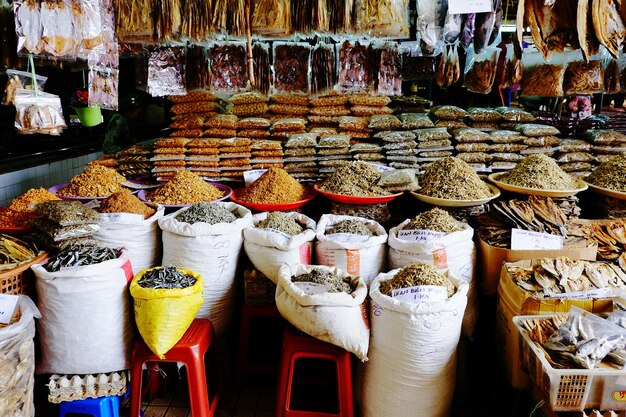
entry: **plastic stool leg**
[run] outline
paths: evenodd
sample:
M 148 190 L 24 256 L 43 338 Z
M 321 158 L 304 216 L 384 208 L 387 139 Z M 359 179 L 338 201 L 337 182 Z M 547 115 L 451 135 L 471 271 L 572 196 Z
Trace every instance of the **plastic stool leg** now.
M 186 364 L 188 371 L 188 384 L 189 388 L 191 413 L 192 417 L 212 417 L 215 410 L 210 409 L 207 387 L 206 379 L 204 358 L 202 356 L 197 358 L 190 363 Z
M 142 377 L 143 372 L 142 370 L 143 362 L 138 360 L 133 360 L 132 364 L 131 381 L 130 400 L 129 417 L 140 417 L 141 411 L 142 387 Z

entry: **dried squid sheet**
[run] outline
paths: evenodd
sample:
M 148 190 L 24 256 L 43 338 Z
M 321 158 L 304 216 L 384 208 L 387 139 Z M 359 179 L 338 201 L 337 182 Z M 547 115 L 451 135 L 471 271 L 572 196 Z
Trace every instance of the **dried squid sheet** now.
M 36 133 L 54 135 L 59 135 L 66 126 L 59 96 L 41 92 L 36 96 L 32 90 L 17 89 L 14 101 L 16 112 L 15 126 L 20 134 L 34 134 Z
M 354 25 L 352 9 L 354 4 L 354 0 L 326 0 L 329 24 L 329 32 L 334 33 L 344 33 L 351 32 Z
M 118 110 L 119 69 L 102 66 L 90 66 L 88 85 L 89 93 L 89 106 L 98 106 L 105 109 L 114 110 Z
M 184 48 L 164 47 L 152 52 L 149 58 L 148 65 L 148 93 L 154 97 L 186 94 L 183 70 Z
M 99 0 L 76 0 L 74 9 L 75 29 L 76 36 L 79 41 L 79 46 L 78 55 L 85 59 L 91 51 L 102 46 L 104 41 L 103 38 L 103 32 L 100 2 Z
M 42 2 L 41 7 L 42 38 L 44 43 L 44 51 L 53 56 L 75 56 L 78 48 L 74 26 L 74 17 L 72 11 L 72 6 L 69 1 L 63 0 L 49 0 Z
M 356 5 L 356 31 L 362 34 L 367 34 L 371 36 L 384 37 L 404 37 L 409 36 L 408 0 L 357 0 Z
M 189 39 L 197 41 L 204 41 L 209 39 L 210 35 L 213 31 L 211 24 L 212 22 L 212 0 L 186 0 L 182 17 L 181 26 L 181 34 Z
M 291 31 L 290 0 L 259 0 L 252 3 L 251 29 L 253 34 L 270 37 L 278 37 L 288 35 Z
M 208 52 L 206 48 L 198 45 L 189 45 L 185 54 L 185 69 L 186 91 L 204 90 L 208 88 L 210 83 Z
M 120 42 L 149 42 L 153 41 L 155 30 L 153 15 L 154 0 L 114 0 L 114 9 L 116 12 L 116 32 Z
M 521 7 L 525 7 L 524 16 L 524 20 L 530 28 L 534 43 L 546 60 L 549 60 L 553 52 L 562 52 L 567 45 L 571 46 L 576 49 L 579 47 L 577 28 L 577 19 L 578 3 L 570 0 L 555 0 L 552 6 L 544 4 L 544 0 L 526 0 L 519 3 Z
M 439 42 L 447 11 L 447 0 L 417 0 L 417 16 L 416 27 L 420 40 L 420 44 L 423 54 L 428 55 L 433 54 Z
M 270 89 L 270 83 L 271 75 L 269 53 L 269 47 L 267 44 L 258 42 L 253 45 L 254 77 L 255 75 L 255 90 L 260 92 L 265 95 L 267 95 Z
M 386 95 L 401 95 L 402 89 L 401 64 L 401 55 L 396 44 L 390 44 L 382 47 L 380 51 L 380 65 L 378 73 L 378 85 L 377 89 L 379 94 Z
M 298 92 L 309 93 L 309 81 L 308 70 L 309 66 L 311 49 L 309 45 L 300 43 L 294 44 L 276 43 L 274 46 L 273 57 L 274 79 L 274 90 L 277 92 Z
M 626 0 L 592 0 L 592 18 L 596 36 L 601 44 L 605 46 L 614 57 L 618 57 L 619 50 L 626 39 Z
M 245 23 L 246 19 L 245 12 L 245 4 L 246 0 L 214 0 L 212 25 L 215 30 L 233 36 L 241 36 L 245 34 Z
M 22 51 L 34 54 L 40 54 L 44 48 L 44 43 L 42 39 L 42 35 L 43 28 L 41 22 L 41 11 L 40 6 L 37 0 L 27 0 L 23 1 L 14 1 L 13 3 L 15 18 L 15 23 L 16 33 L 18 37 L 18 41 L 17 48 L 18 52 Z
M 290 6 L 291 28 L 295 33 L 309 33 L 313 31 L 326 32 L 329 28 L 329 17 L 326 0 L 290 0 Z
M 154 0 L 155 26 L 155 36 L 157 41 L 161 42 L 165 40 L 175 39 L 180 32 L 182 19 L 181 14 L 182 6 L 180 0 Z
M 246 61 L 246 52 L 245 45 L 240 43 L 231 43 L 229 44 L 215 44 L 209 47 L 211 81 L 210 85 L 212 90 L 230 93 L 234 93 L 238 92 L 246 87 L 247 72 Z
M 600 45 L 593 26 L 593 15 L 591 11 L 592 0 L 578 0 L 577 15 L 576 22 L 578 34 L 578 40 L 584 59 L 588 60 L 590 56 L 598 54 Z
M 341 91 L 348 93 L 363 92 L 367 92 L 371 90 L 373 86 L 374 76 L 374 56 L 369 45 L 365 45 L 357 43 L 353 45 L 348 41 L 344 41 L 339 52 L 339 83 Z
M 336 72 L 336 60 L 334 48 L 330 45 L 320 43 L 315 46 L 311 53 L 311 94 L 323 94 L 331 90 L 337 81 Z

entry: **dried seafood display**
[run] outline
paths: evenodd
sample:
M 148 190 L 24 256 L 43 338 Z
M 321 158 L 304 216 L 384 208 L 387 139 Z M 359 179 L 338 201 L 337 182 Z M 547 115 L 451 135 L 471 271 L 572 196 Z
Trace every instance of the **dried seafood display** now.
M 241 36 L 245 34 L 246 21 L 245 8 L 245 0 L 214 0 L 213 7 L 213 14 L 212 25 L 215 31 L 226 33 L 232 36 Z
M 175 267 L 171 266 L 167 267 L 165 266 L 150 269 L 145 273 L 137 283 L 137 284 L 143 288 L 158 289 L 181 289 L 193 286 L 196 282 L 196 278 L 193 277 L 182 272 Z
M 265 219 L 256 224 L 256 227 L 260 229 L 269 229 L 283 233 L 292 236 L 302 233 L 304 229 L 295 219 L 295 218 L 286 213 L 277 211 L 273 212 L 270 212 Z
M 350 219 L 348 220 L 343 220 L 333 225 L 325 232 L 326 235 L 337 234 L 339 233 L 354 234 L 366 236 L 373 236 L 372 231 L 368 227 L 366 222 L 359 220 L 354 220 Z
M 433 266 L 420 263 L 414 263 L 400 269 L 394 276 L 387 280 L 380 282 L 380 292 L 391 297 L 393 290 L 418 286 L 441 286 L 445 288 L 448 297 L 453 296 L 456 291 L 456 287 L 449 278 L 438 271 Z
M 156 97 L 159 96 L 182 95 L 186 94 L 183 67 L 183 58 L 185 50 L 183 48 L 171 47 L 158 48 L 158 49 L 151 53 L 148 62 L 148 80 L 147 84 L 149 94 Z
M 210 201 L 216 200 L 224 196 L 224 192 L 218 188 L 212 185 L 207 183 L 196 174 L 186 170 L 176 172 L 172 179 L 157 189 L 146 194 L 148 201 L 162 204 L 177 205 L 192 204 L 197 202 Z
M 25 193 L 13 199 L 9 205 L 0 208 L 0 227 L 27 227 L 30 221 L 38 216 L 35 210 L 35 206 L 40 203 L 47 201 L 60 200 L 58 197 L 42 188 L 30 189 Z
M 72 178 L 67 186 L 60 189 L 57 193 L 59 196 L 74 197 L 108 197 L 110 194 L 124 190 L 122 184 L 126 180 L 113 169 L 97 165 L 91 165 L 86 167 L 84 171 Z
M 15 127 L 20 134 L 37 134 L 60 135 L 66 124 L 63 114 L 60 98 L 58 96 L 41 92 L 38 95 L 32 91 L 23 89 L 17 89 L 13 102 L 16 111 L 15 122 Z
M 152 11 L 154 7 L 154 0 L 113 0 L 116 19 L 116 34 L 121 42 L 149 42 L 153 40 L 155 33 L 155 24 Z
M 616 94 L 620 92 L 622 88 L 622 74 L 621 74 L 619 61 L 616 59 L 610 59 L 609 62 L 604 70 L 604 92 L 607 94 Z
M 445 210 L 438 208 L 434 208 L 425 212 L 421 213 L 414 218 L 401 229 L 406 230 L 431 230 L 447 234 L 462 230 L 464 229 L 464 224 L 453 217 Z
M 326 192 L 337 194 L 355 196 L 381 196 L 390 194 L 385 189 L 377 185 L 381 177 L 381 173 L 371 165 L 367 163 L 359 161 L 354 161 L 339 166 L 335 172 L 328 177 L 320 184 L 319 189 Z
M 255 43 L 252 48 L 254 69 L 255 89 L 263 94 L 267 94 L 270 89 L 270 69 L 269 48 L 267 44 Z
M 291 31 L 290 8 L 290 0 L 261 0 L 252 2 L 251 29 L 254 34 L 271 37 L 278 37 L 288 35 Z
M 309 93 L 309 75 L 308 73 L 311 49 L 309 44 L 291 43 L 289 44 L 275 44 L 273 53 L 274 83 L 274 89 L 278 92 L 296 92 Z
M 99 209 L 100 213 L 133 213 L 142 215 L 144 219 L 151 217 L 156 211 L 151 207 L 147 205 L 140 200 L 127 189 L 111 194 L 110 196 L 100 202 Z
M 118 258 L 121 253 L 121 249 L 112 249 L 100 244 L 90 244 L 78 245 L 72 245 L 58 253 L 51 262 L 45 266 L 46 270 L 50 272 L 57 272 L 63 268 L 91 265 Z
M 356 15 L 355 28 L 357 31 L 378 37 L 405 37 L 409 35 L 409 31 L 408 0 L 361 0 L 356 2 L 356 9 L 354 13 Z
M 423 55 L 432 55 L 436 50 L 440 32 L 445 23 L 447 8 L 447 1 L 417 0 L 417 15 L 416 28 L 418 36 L 420 40 L 420 48 Z
M 347 40 L 343 42 L 339 51 L 339 86 L 343 92 L 353 93 L 370 91 L 373 86 L 374 76 L 374 70 L 373 63 L 376 61 L 372 58 L 373 53 L 369 45 L 364 45 L 357 42 L 353 45 Z
M 398 47 L 391 44 L 387 44 L 380 49 L 380 67 L 378 71 L 378 85 L 377 90 L 379 94 L 386 95 L 400 95 L 402 91 L 401 67 L 400 63 L 401 57 Z
M 209 39 L 213 31 L 211 24 L 212 18 L 212 0 L 186 0 L 184 3 L 184 11 L 182 15 L 181 30 L 180 29 L 181 34 L 195 41 L 203 41 Z
M 499 31 L 499 28 L 502 17 L 502 0 L 493 0 L 492 2 L 493 6 L 492 11 L 480 13 L 477 13 L 475 19 L 475 27 L 473 41 L 474 50 L 478 53 L 482 52 L 488 46 L 494 42 Z
M 210 76 L 208 54 L 206 48 L 198 45 L 190 45 L 185 53 L 185 79 L 187 92 L 198 90 L 204 90 L 208 88 L 210 84 Z
M 230 44 L 214 44 L 209 48 L 211 81 L 211 89 L 215 91 L 225 91 L 234 93 L 239 91 L 246 87 L 246 53 L 245 46 L 241 44 L 228 43 Z
M 311 94 L 323 94 L 328 92 L 337 82 L 336 70 L 337 66 L 335 56 L 335 52 L 332 46 L 327 44 L 317 44 L 311 52 Z
M 33 244 L 9 235 L 4 234 L 0 234 L 0 271 L 12 269 L 23 263 L 28 262 L 38 256 L 38 252 L 37 247 Z
M 295 283 L 300 282 L 308 282 L 326 286 L 326 292 L 335 293 L 344 292 L 348 294 L 352 293 L 353 289 L 350 284 L 350 276 L 342 278 L 328 271 L 320 269 L 313 269 L 311 272 L 291 277 L 291 281 Z
M 470 64 L 469 69 L 465 72 L 464 82 L 467 89 L 469 91 L 482 94 L 487 94 L 490 92 L 495 80 L 498 52 L 495 50 L 491 52 L 487 51 L 484 55 L 474 57 L 474 61 Z
M 616 58 L 618 57 L 620 48 L 626 39 L 626 2 L 623 0 L 593 0 L 591 8 L 592 16 L 595 32 L 599 42 L 606 47 L 611 54 Z
M 563 96 L 563 84 L 566 68 L 564 65 L 558 65 L 544 64 L 524 71 L 521 83 L 522 94 L 526 96 L 557 97 Z
M 465 162 L 457 158 L 451 157 L 446 157 L 433 162 L 425 167 L 424 172 L 419 178 L 419 182 L 421 186 L 420 193 L 431 197 L 453 200 L 474 200 L 486 198 L 492 196 L 492 192 L 485 182 L 481 180 L 474 170 Z
M 247 187 L 239 194 L 238 198 L 245 202 L 257 204 L 282 204 L 291 203 L 303 200 L 309 195 L 308 190 L 282 168 L 271 167 L 262 175 L 248 187 Z
M 457 45 L 444 48 L 440 56 L 437 68 L 436 81 L 438 86 L 442 88 L 447 88 L 459 80 L 461 73 Z
M 604 91 L 604 72 L 601 61 L 597 60 L 586 62 L 573 62 L 568 65 L 564 77 L 564 83 L 563 87 L 565 95 L 590 94 Z
M 352 30 L 353 26 L 352 11 L 355 0 L 326 0 L 328 12 L 329 30 L 332 33 L 346 33 Z M 319 0 L 320 4 L 323 1 Z
M 498 178 L 499 181 L 516 186 L 535 189 L 546 190 L 570 190 L 579 188 L 580 184 L 572 177 L 560 168 L 555 160 L 543 154 L 532 154 L 519 163 L 511 170 Z
M 598 260 L 604 260 L 618 262 L 623 269 L 626 269 L 626 256 L 624 252 L 626 249 L 626 223 L 624 219 L 605 220 L 588 224 L 580 223 L 574 223 L 568 227 L 570 235 L 577 236 L 588 240 L 598 245 Z
M 189 224 L 202 223 L 214 224 L 221 223 L 231 223 L 237 219 L 237 217 L 234 213 L 222 206 L 214 203 L 201 202 L 194 204 L 189 208 L 176 216 L 176 220 Z
M 620 192 L 626 193 L 626 154 L 622 154 L 611 158 L 610 160 L 599 165 L 585 180 L 589 183 L 601 187 Z
M 499 215 L 507 222 L 518 228 L 533 231 L 558 235 L 567 236 L 567 228 L 566 230 L 567 219 L 564 213 L 554 201 L 549 197 L 529 196 L 527 201 L 513 200 L 495 202 L 493 207 Z

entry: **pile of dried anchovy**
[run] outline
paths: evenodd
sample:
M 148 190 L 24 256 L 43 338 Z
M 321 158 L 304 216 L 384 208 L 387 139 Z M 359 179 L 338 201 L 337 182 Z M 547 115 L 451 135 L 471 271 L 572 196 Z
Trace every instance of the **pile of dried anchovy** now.
M 99 244 L 92 244 L 88 245 L 72 245 L 58 253 L 54 260 L 46 265 L 47 272 L 56 272 L 63 268 L 91 265 L 107 261 L 119 257 L 121 253 L 121 249 L 112 249 Z
M 192 205 L 190 208 L 176 216 L 176 220 L 190 224 L 199 223 L 199 222 L 211 224 L 224 223 L 231 223 L 238 218 L 230 211 L 220 205 L 212 203 L 201 202 Z
M 578 188 L 576 180 L 560 168 L 555 160 L 543 154 L 532 154 L 519 163 L 511 170 L 500 177 L 499 181 L 516 186 L 536 189 L 551 190 L 569 190 Z
M 137 283 L 141 288 L 160 289 L 181 289 L 189 287 L 195 284 L 196 280 L 193 276 L 187 275 L 181 272 L 175 267 L 169 266 L 171 267 L 159 267 L 148 270 Z
M 622 154 L 612 158 L 608 161 L 600 165 L 591 173 L 587 179 L 587 182 L 597 186 L 620 192 L 626 192 L 626 154 Z
M 434 208 L 430 210 L 419 214 L 402 228 L 406 230 L 431 230 L 444 233 L 450 233 L 463 230 L 464 225 L 453 217 L 445 210 L 438 208 Z
M 380 172 L 372 166 L 366 163 L 358 161 L 355 161 L 341 166 L 320 185 L 319 189 L 330 193 L 354 196 L 381 196 L 390 194 L 386 190 L 379 186 L 377 184 L 381 176 Z
M 444 275 L 440 273 L 432 266 L 420 263 L 415 263 L 401 269 L 391 278 L 385 281 L 381 281 L 380 286 L 380 293 L 391 296 L 393 290 L 425 285 L 442 286 L 446 288 L 448 297 L 451 297 L 456 291 L 455 285 Z
M 344 292 L 351 294 L 353 290 L 350 285 L 349 281 L 349 277 L 342 278 L 328 271 L 320 269 L 313 269 L 311 272 L 291 277 L 292 282 L 310 282 L 328 286 L 328 293 L 335 293 Z
M 370 230 L 365 222 L 358 220 L 344 220 L 337 223 L 330 228 L 326 232 L 327 235 L 338 233 L 356 234 L 360 235 L 369 236 L 373 236 L 373 234 Z
M 302 233 L 303 227 L 292 217 L 285 213 L 276 211 L 268 213 L 266 219 L 258 223 L 256 227 L 260 229 L 270 229 L 293 236 Z
M 490 197 L 492 193 L 486 183 L 482 181 L 473 169 L 465 162 L 460 159 L 453 157 L 445 157 L 426 166 L 424 174 L 418 179 L 421 186 L 420 194 L 426 195 L 432 197 L 453 200 L 477 200 Z

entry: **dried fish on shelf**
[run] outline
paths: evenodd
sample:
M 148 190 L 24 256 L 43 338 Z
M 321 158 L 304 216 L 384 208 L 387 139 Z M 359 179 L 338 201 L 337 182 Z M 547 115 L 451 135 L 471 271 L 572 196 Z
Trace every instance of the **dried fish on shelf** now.
M 567 66 L 564 78 L 564 83 L 563 87 L 565 95 L 592 94 L 604 91 L 604 72 L 602 66 L 601 61 L 597 60 L 586 62 L 572 62 Z
M 561 209 L 551 198 L 547 197 L 529 196 L 527 201 L 516 200 L 502 201 L 498 201 L 492 205 L 498 215 L 507 223 L 513 226 L 521 229 L 564 236 L 562 237 L 567 237 L 567 218 Z
M 626 154 L 621 154 L 614 157 L 598 166 L 586 180 L 590 184 L 620 192 L 626 192 Z
M 500 177 L 499 180 L 505 183 L 521 187 L 536 189 L 551 190 L 571 190 L 580 187 L 576 180 L 562 170 L 554 159 L 542 154 L 533 154 L 528 156 L 511 170 Z

